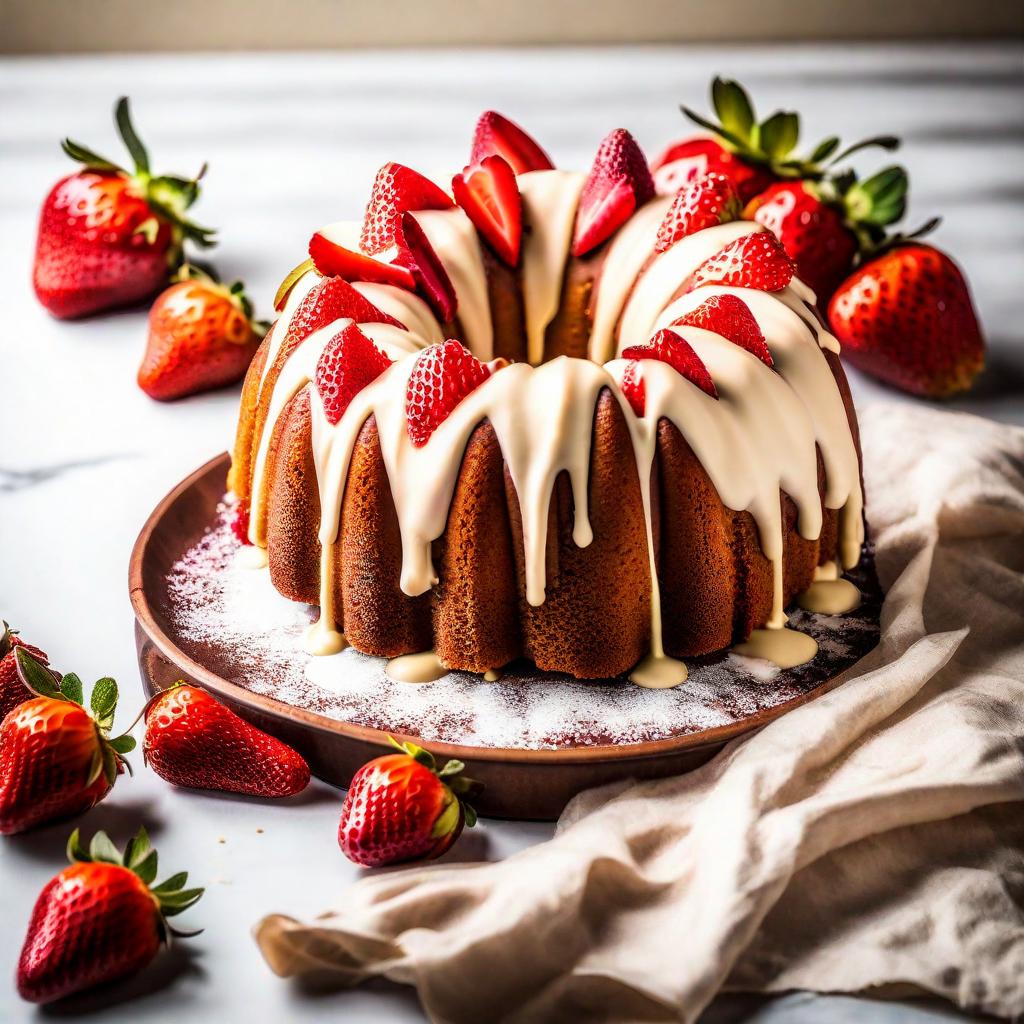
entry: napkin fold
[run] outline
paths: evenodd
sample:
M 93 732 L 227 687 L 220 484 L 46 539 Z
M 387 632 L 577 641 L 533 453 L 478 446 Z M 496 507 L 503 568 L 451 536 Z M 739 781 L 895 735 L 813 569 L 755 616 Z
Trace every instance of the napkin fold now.
M 497 863 L 420 866 L 364 879 L 348 890 L 335 909 L 308 923 L 273 914 L 256 925 L 255 937 L 271 968 L 280 975 L 325 975 L 345 985 L 380 976 L 415 986 L 429 1019 L 440 1022 L 693 1021 L 720 989 L 933 992 L 969 1009 L 1007 1017 L 1024 1013 L 1024 431 L 972 417 L 902 405 L 875 405 L 860 414 L 869 516 L 885 598 L 880 646 L 848 672 L 845 684 L 727 747 L 709 763 L 685 776 L 584 792 L 566 808 L 554 838 Z

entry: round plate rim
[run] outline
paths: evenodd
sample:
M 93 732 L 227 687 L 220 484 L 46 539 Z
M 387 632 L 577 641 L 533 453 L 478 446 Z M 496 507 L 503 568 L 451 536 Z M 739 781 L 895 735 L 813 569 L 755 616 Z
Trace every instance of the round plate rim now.
M 644 760 L 722 744 L 756 730 L 839 685 L 846 669 L 794 698 L 731 723 L 675 737 L 633 744 L 612 744 L 544 749 L 480 747 L 421 739 L 412 733 L 388 732 L 324 716 L 254 692 L 211 671 L 181 650 L 160 626 L 150 606 L 144 569 L 145 557 L 151 541 L 171 508 L 204 478 L 223 471 L 224 476 L 230 463 L 230 453 L 224 452 L 205 462 L 171 489 L 148 516 L 134 544 L 129 563 L 130 600 L 138 624 L 164 657 L 209 690 L 268 717 L 288 719 L 321 732 L 387 747 L 389 736 L 422 743 L 439 755 L 465 761 L 490 761 L 556 765 L 588 762 Z

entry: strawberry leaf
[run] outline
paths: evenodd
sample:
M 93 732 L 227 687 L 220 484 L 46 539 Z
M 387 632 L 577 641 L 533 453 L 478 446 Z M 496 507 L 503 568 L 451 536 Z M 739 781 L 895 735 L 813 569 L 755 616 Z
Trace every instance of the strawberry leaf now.
M 453 759 L 446 762 L 438 774 L 442 778 L 454 775 L 464 770 L 465 764 L 458 760 Z
M 116 846 L 104 831 L 97 831 L 93 837 L 89 847 L 89 855 L 91 860 L 95 862 L 103 862 L 122 866 L 122 857 Z
M 115 108 L 115 118 L 119 132 L 135 164 L 137 173 L 149 174 L 150 170 L 148 153 L 138 136 L 131 121 L 128 97 L 120 97 Z
M 66 138 L 61 141 L 61 149 L 72 159 L 82 164 L 88 169 L 99 171 L 109 171 L 124 173 L 122 168 L 84 146 L 70 139 Z
M 712 105 L 724 129 L 731 134 L 749 143 L 755 120 L 754 112 L 747 93 L 737 82 L 716 77 L 712 84 Z
M 178 872 L 167 879 L 159 885 L 152 888 L 153 894 L 159 896 L 166 894 L 176 893 L 184 888 L 188 878 L 188 872 Z
M 198 901 L 205 891 L 203 888 L 194 888 L 172 893 L 161 895 L 160 902 L 162 912 L 165 917 L 170 917 L 178 915 Z
M 144 827 L 140 827 L 138 833 L 129 840 L 124 853 L 124 867 L 134 868 L 137 863 L 148 854 L 151 848 L 149 837 Z
M 89 854 L 83 846 L 81 842 L 80 830 L 76 828 L 69 838 L 66 849 L 68 860 L 73 863 L 87 862 L 89 859 Z
M 156 850 L 150 849 L 148 853 L 131 868 L 136 875 L 148 886 L 155 880 L 158 870 L 158 855 Z
M 58 700 L 64 700 L 68 699 L 62 692 L 52 674 L 38 661 L 22 647 L 18 647 L 15 653 L 18 674 L 23 684 L 29 689 L 38 695 Z
M 81 679 L 74 673 L 68 673 L 63 676 L 60 687 L 61 692 L 65 699 L 77 704 L 83 704 L 83 685 Z
M 126 754 L 132 751 L 136 748 L 137 744 L 136 740 L 128 734 L 125 734 L 110 740 L 110 747 L 118 754 Z
M 109 729 L 112 724 L 118 698 L 118 691 L 116 681 L 109 677 L 103 677 L 95 683 L 90 697 L 90 708 L 101 728 Z
M 728 142 L 736 149 L 745 152 L 748 148 L 746 141 L 719 125 L 701 116 L 686 106 L 679 107 L 684 115 L 701 127 L 719 136 Z
M 9 624 L 5 621 L 0 620 L 4 629 L 0 633 L 0 660 L 10 651 L 12 644 L 13 632 L 10 628 Z
M 463 810 L 464 820 L 467 827 L 471 828 L 475 827 L 478 821 L 478 816 L 474 808 L 470 804 L 463 803 Z
M 760 141 L 761 147 L 771 160 L 782 160 L 790 154 L 796 145 L 799 135 L 799 117 L 795 112 L 778 111 L 766 120 L 760 127 Z
M 839 137 L 835 136 L 830 136 L 819 143 L 810 156 L 810 163 L 815 164 L 825 161 L 838 147 L 840 143 Z

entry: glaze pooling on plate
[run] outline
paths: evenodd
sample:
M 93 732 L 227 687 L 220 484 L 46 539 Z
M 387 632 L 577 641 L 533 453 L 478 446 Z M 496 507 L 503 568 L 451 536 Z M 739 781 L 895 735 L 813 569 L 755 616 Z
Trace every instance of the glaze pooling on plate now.
M 313 658 L 302 652 L 302 638 L 317 610 L 281 598 L 264 573 L 256 574 L 238 563 L 239 546 L 224 518 L 175 564 L 169 576 L 171 640 L 187 654 L 208 667 L 215 651 L 218 674 L 254 692 L 339 721 L 418 736 L 426 741 L 512 749 L 555 749 L 559 747 L 638 743 L 695 733 L 733 723 L 803 695 L 845 669 L 877 643 L 880 598 L 869 557 L 862 562 L 854 578 L 865 599 L 856 613 L 839 618 L 795 611 L 790 622 L 818 644 L 818 655 L 808 664 L 787 672 L 762 661 L 729 654 L 691 661 L 687 685 L 671 689 L 645 689 L 624 680 L 586 681 L 540 672 L 526 662 L 510 665 L 497 680 L 484 682 L 474 673 L 450 672 L 431 683 L 417 686 L 389 679 L 385 659 L 369 657 L 349 648 L 329 657 Z

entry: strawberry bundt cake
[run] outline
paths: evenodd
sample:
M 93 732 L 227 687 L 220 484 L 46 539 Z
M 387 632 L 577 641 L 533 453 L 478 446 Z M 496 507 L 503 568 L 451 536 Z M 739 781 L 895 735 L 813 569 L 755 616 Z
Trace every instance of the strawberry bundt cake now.
M 839 577 L 859 560 L 864 534 L 857 427 L 837 348 L 775 236 L 739 218 L 740 203 L 727 178 L 713 172 L 688 181 L 673 195 L 658 196 L 642 150 L 623 129 L 604 138 L 589 174 L 558 170 L 526 132 L 493 112 L 479 121 L 469 164 L 447 191 L 405 166 L 388 163 L 377 176 L 363 222 L 332 224 L 313 235 L 307 260 L 286 278 L 278 297 L 279 316 L 246 377 L 229 486 L 238 500 L 236 525 L 251 563 L 266 565 L 280 593 L 321 609 L 306 639 L 309 653 L 326 655 L 346 646 L 391 660 L 389 675 L 423 680 L 450 668 L 490 674 L 518 658 L 584 679 L 628 675 L 643 686 L 675 686 L 687 677 L 683 659 L 732 649 L 788 666 L 814 657 L 814 640 L 786 627 L 786 608 L 799 599 L 833 613 L 854 605 L 857 591 Z

